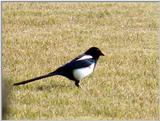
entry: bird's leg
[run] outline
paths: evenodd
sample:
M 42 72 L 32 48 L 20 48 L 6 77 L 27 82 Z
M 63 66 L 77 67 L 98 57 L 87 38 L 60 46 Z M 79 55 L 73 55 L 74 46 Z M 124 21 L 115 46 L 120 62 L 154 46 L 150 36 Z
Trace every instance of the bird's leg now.
M 75 81 L 75 85 L 79 88 L 80 88 L 79 81 Z

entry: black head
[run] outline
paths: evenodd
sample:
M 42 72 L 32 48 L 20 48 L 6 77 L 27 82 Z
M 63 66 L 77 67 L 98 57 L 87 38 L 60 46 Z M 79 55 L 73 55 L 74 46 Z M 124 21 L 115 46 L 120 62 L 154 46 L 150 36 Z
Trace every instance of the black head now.
M 98 58 L 100 56 L 104 56 L 104 55 L 99 48 L 95 47 L 92 47 L 88 49 L 85 53 L 85 54 L 90 55 L 96 58 Z

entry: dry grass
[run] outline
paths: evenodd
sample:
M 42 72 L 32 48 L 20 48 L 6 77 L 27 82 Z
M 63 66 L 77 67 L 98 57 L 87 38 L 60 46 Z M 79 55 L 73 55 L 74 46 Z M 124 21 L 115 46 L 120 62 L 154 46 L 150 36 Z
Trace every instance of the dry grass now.
M 7 100 L 6 105 L 4 119 L 159 119 L 158 90 L 158 18 L 157 3 L 128 3 L 113 2 L 85 3 L 81 2 L 77 3 L 73 2 L 71 3 L 63 2 L 59 3 L 55 2 L 44 3 L 36 2 L 2 2 L 2 61 L 3 81 L 8 87 L 8 95 L 3 92 Z M 56 76 L 32 83 L 24 86 L 14 87 L 11 84 L 50 72 L 73 58 L 87 49 L 92 46 L 96 46 L 102 49 L 106 56 L 101 58 L 94 73 L 89 77 L 85 79 L 81 82 L 82 89 L 77 89 L 72 82 L 65 78 Z

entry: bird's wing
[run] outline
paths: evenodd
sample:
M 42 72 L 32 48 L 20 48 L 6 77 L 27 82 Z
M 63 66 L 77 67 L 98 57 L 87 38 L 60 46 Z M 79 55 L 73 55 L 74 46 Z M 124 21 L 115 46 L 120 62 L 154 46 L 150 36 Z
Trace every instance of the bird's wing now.
M 89 58 L 89 59 L 82 60 L 78 60 L 72 61 L 68 63 L 61 67 L 63 68 L 70 69 L 74 69 L 87 67 L 94 63 L 95 62 L 93 58 Z
M 69 62 L 68 63 L 74 62 L 75 61 L 79 59 L 84 56 L 86 55 L 84 54 L 82 54 L 78 56 Z
M 82 54 L 78 56 L 72 60 L 56 69 L 55 71 L 50 73 L 50 74 L 54 73 L 55 75 L 55 73 L 60 75 L 67 71 L 68 72 L 78 68 L 82 68 L 90 66 L 94 61 L 95 63 L 95 60 L 91 57 L 87 55 L 83 54 Z

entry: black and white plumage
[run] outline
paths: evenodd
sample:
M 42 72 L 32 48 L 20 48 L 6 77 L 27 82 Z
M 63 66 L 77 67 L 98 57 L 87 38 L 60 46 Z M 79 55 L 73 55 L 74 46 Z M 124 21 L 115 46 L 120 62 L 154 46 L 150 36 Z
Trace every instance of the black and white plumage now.
M 37 77 L 35 77 L 35 78 L 20 82 L 13 84 L 16 85 L 21 85 L 31 82 L 48 77 L 49 77 L 53 76 L 58 75 L 66 77 L 71 80 L 74 81 L 76 86 L 79 87 L 79 84 L 80 80 L 81 80 L 92 73 L 93 72 L 96 65 L 97 61 L 98 60 L 100 56 L 104 56 L 104 55 L 100 50 L 100 49 L 96 47 L 92 47 L 90 48 L 84 53 L 80 55 L 71 61 L 65 64 L 54 71 L 45 75 Z

